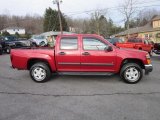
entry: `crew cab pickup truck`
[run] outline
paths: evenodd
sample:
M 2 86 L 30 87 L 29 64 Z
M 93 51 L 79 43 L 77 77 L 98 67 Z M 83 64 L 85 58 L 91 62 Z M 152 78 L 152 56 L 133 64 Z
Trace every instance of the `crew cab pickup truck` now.
M 116 45 L 117 47 L 126 48 L 131 48 L 140 50 L 147 51 L 150 55 L 152 53 L 153 45 L 148 42 L 150 41 L 140 38 L 129 38 L 127 42 L 125 43 L 117 43 Z
M 73 35 L 63 35 L 57 36 L 56 40 L 55 47 L 51 49 L 15 49 L 11 50 L 10 59 L 11 57 L 12 68 L 16 68 L 20 70 L 29 70 L 31 78 L 36 82 L 45 82 L 49 80 L 51 76 L 51 73 L 65 74 L 74 75 L 110 75 L 115 73 L 119 73 L 121 78 L 127 83 L 133 84 L 139 82 L 143 75 L 143 71 L 144 69 L 146 74 L 152 71 L 153 67 L 152 68 L 150 57 L 148 53 L 144 51 L 124 49 L 118 48 L 110 43 L 100 36 L 91 34 L 77 34 Z

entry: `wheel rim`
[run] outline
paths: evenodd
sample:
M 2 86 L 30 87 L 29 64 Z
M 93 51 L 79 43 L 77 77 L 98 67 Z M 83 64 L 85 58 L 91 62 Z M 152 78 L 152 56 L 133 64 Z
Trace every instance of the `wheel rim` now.
M 140 76 L 140 74 L 139 70 L 135 67 L 129 67 L 125 72 L 125 77 L 128 81 L 133 82 L 137 82 L 135 81 L 139 80 Z
M 43 81 L 46 77 L 46 70 L 40 67 L 36 67 L 36 68 L 32 70 L 32 75 L 36 81 Z
M 7 53 L 9 53 L 9 51 L 11 50 L 7 49 Z

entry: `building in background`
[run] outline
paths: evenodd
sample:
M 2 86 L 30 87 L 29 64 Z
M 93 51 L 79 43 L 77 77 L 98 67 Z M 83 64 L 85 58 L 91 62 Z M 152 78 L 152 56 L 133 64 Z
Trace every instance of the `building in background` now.
M 155 42 L 160 42 L 160 16 L 157 16 L 155 17 L 148 23 L 144 26 L 140 27 L 132 28 L 128 30 L 121 32 L 113 36 L 117 37 L 122 38 L 120 39 L 126 40 L 128 35 L 130 36 L 128 37 L 137 37 L 147 39 L 149 39 Z
M 20 35 L 24 35 L 26 31 L 25 32 L 25 28 L 15 27 L 10 27 L 6 28 L 2 30 L 1 29 L 1 33 L 5 32 L 6 31 L 12 35 L 15 35 L 17 33 Z

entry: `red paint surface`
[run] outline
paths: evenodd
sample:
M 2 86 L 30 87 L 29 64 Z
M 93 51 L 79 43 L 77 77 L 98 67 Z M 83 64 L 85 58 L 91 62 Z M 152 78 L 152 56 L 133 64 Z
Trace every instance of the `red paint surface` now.
M 76 35 L 68 35 L 58 36 L 56 40 L 56 44 L 54 48 L 52 49 L 24 49 L 16 49 L 11 51 L 11 58 L 12 66 L 15 68 L 25 70 L 27 69 L 28 62 L 33 59 L 42 60 L 44 60 L 48 62 L 52 72 L 67 71 L 91 71 L 100 72 L 102 71 L 118 73 L 121 68 L 121 63 L 126 59 L 136 59 L 141 60 L 143 64 L 147 64 L 146 58 L 147 52 L 137 50 L 125 49 L 121 49 L 114 46 L 105 40 L 101 37 L 97 35 L 88 35 L 78 34 Z M 96 38 L 102 41 L 107 45 L 112 46 L 113 50 L 113 51 L 108 52 L 104 50 L 105 51 L 91 51 L 93 50 L 88 51 L 83 50 L 82 37 L 91 37 Z M 60 44 L 61 37 L 72 37 L 74 36 L 78 37 L 78 49 L 76 50 L 60 50 L 59 44 Z M 91 54 L 86 56 L 81 54 L 85 52 L 89 52 L 87 53 Z M 65 52 L 65 55 L 60 55 L 59 53 L 61 52 Z

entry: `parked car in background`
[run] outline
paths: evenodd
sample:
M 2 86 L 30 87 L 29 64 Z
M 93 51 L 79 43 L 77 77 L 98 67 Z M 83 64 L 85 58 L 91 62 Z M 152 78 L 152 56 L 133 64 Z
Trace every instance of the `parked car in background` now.
M 155 43 L 154 45 L 153 52 L 156 54 L 160 54 L 160 43 Z
M 116 43 L 123 43 L 124 41 L 122 39 L 118 38 L 111 38 L 106 40 L 110 41 L 109 42 L 116 46 Z
M 14 42 L 11 42 L 11 40 L 15 40 L 11 37 L 9 37 L 10 39 L 9 41 L 8 37 L 0 37 L 0 43 L 2 47 L 2 51 L 9 54 L 11 49 L 15 48 L 15 46 L 16 46 Z
M 47 40 L 45 36 L 39 35 L 33 35 L 30 40 L 32 41 L 34 46 L 47 46 Z
M 3 52 L 2 48 L 2 45 L 0 43 L 0 54 L 1 56 Z
M 40 83 L 48 81 L 51 77 L 51 73 L 63 74 L 76 75 L 109 75 L 117 73 L 121 75 L 120 76 L 124 81 L 124 82 L 132 84 L 136 83 L 140 81 L 143 75 L 143 69 L 147 75 L 153 69 L 151 63 L 150 56 L 146 51 L 119 49 L 121 48 L 116 47 L 110 43 L 100 36 L 91 34 L 77 34 L 73 35 L 61 35 L 56 38 L 56 46 L 52 48 L 42 49 L 44 48 L 32 49 L 12 49 L 10 57 L 12 65 L 12 68 L 16 68 L 20 70 L 30 70 L 30 75 L 33 80 Z
M 3 36 L 1 37 L 0 38 L 0 43 L 2 46 L 2 50 L 7 53 L 9 54 L 11 49 L 18 48 L 24 48 L 31 47 L 32 42 L 26 39 L 21 38 L 19 39 L 18 39 L 14 36 Z
M 117 47 L 126 48 L 131 48 L 140 50 L 147 51 L 149 53 L 150 53 L 151 56 L 152 52 L 153 46 L 147 39 L 137 38 L 130 38 L 126 41 L 128 42 L 122 43 L 117 43 L 116 45 Z

